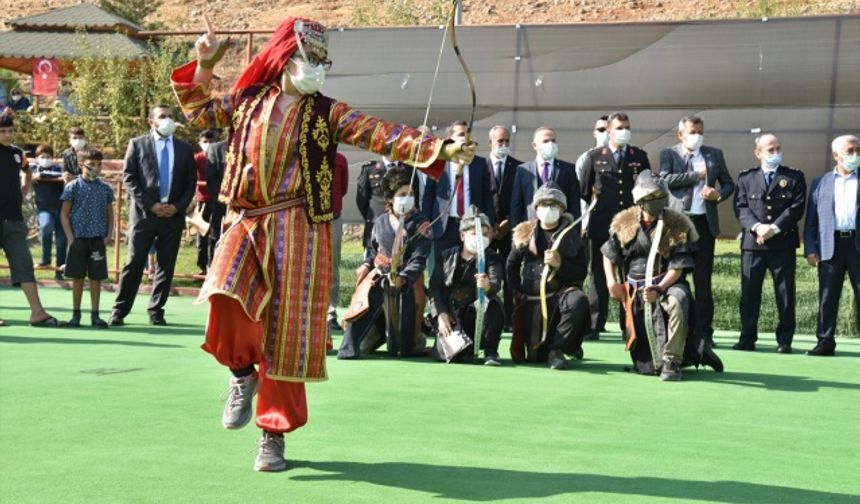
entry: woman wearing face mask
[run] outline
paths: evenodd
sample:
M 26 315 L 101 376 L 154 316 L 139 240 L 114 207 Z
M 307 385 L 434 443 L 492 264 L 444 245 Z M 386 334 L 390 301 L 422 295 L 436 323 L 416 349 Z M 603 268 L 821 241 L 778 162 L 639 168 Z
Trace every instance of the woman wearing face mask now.
M 547 362 L 551 369 L 561 370 L 569 368 L 565 353 L 582 360 L 582 340 L 590 325 L 588 301 L 581 288 L 587 272 L 587 261 L 582 241 L 578 232 L 572 225 L 574 218 L 566 212 L 568 199 L 557 185 L 551 182 L 540 187 L 535 193 L 532 203 L 538 218 L 521 223 L 514 229 L 512 250 L 507 260 L 507 279 L 511 284 L 515 299 L 514 328 L 511 351 L 514 361 Z M 546 289 L 548 314 L 547 333 L 543 335 L 540 293 L 541 272 L 548 265 L 550 273 Z
M 38 266 L 46 267 L 51 265 L 51 249 L 56 239 L 56 265 L 58 269 L 55 274 L 56 279 L 60 280 L 64 277 L 59 269 L 65 264 L 67 249 L 67 242 L 60 218 L 60 212 L 62 203 L 60 198 L 63 192 L 63 182 L 61 168 L 54 163 L 53 156 L 54 152 L 52 147 L 47 144 L 40 144 L 36 150 L 36 164 L 31 166 L 33 174 L 32 178 L 40 230 L 40 240 L 42 248 L 42 258 Z
M 338 359 L 353 359 L 372 351 L 386 342 L 388 354 L 394 357 L 408 357 L 423 354 L 423 344 L 416 345 L 416 341 L 422 341 L 416 322 L 417 313 L 414 285 L 423 272 L 431 243 L 424 233 L 429 224 L 421 213 L 415 210 L 414 193 L 410 185 L 411 170 L 399 166 L 388 171 L 383 179 L 383 189 L 388 207 L 387 211 L 376 218 L 371 236 L 371 247 L 368 256 L 356 272 L 356 286 L 365 281 L 373 282 L 368 295 L 369 309 L 362 315 L 347 322 L 341 346 L 338 353 Z M 391 279 L 393 267 L 396 275 Z
M 488 300 L 480 342 L 485 356 L 483 364 L 493 366 L 501 365 L 498 349 L 504 322 L 504 311 L 498 295 L 504 275 L 504 261 L 493 249 L 489 248 L 491 229 L 489 218 L 472 205 L 460 220 L 460 244 L 442 252 L 440 264 L 433 272 L 430 283 L 430 295 L 437 313 L 438 334 L 434 355 L 441 360 L 444 354 L 440 347 L 441 340 L 456 330 L 464 331 L 474 342 L 477 331 L 475 304 L 478 286 L 484 290 Z M 459 362 L 471 360 L 474 353 L 471 345 L 462 349 L 453 360 Z M 484 250 L 486 269 L 485 274 L 478 274 L 477 255 L 479 248 Z M 475 219 L 480 220 L 482 234 L 477 236 L 475 226 Z
M 197 60 L 173 71 L 171 81 L 188 121 L 199 127 L 231 127 L 220 198 L 239 220 L 222 235 L 199 298 L 211 302 L 205 348 L 234 375 L 221 423 L 227 428 L 242 428 L 251 419 L 251 400 L 259 387 L 257 426 L 264 430 L 255 467 L 261 471 L 285 470 L 283 434 L 303 426 L 308 418 L 304 382 L 326 380 L 325 357 L 328 338 L 327 310 L 331 284 L 331 183 L 337 142 L 348 143 L 398 161 L 409 161 L 435 179 L 441 174 L 446 160 L 454 159 L 468 163 L 474 155 L 474 147 L 440 139 L 419 130 L 375 119 L 319 93 L 329 66 L 325 27 L 306 19 L 289 18 L 281 23 L 226 96 L 214 97 L 209 90 L 214 65 L 221 59 L 228 45 L 219 41 L 206 17 L 207 32 L 196 42 Z
M 722 364 L 708 345 L 700 344 L 701 336 L 692 331 L 693 299 L 685 276 L 694 266 L 695 243 L 698 235 L 692 222 L 683 213 L 667 208 L 669 191 L 664 181 L 656 182 L 649 170 L 639 175 L 632 192 L 635 206 L 618 212 L 613 219 L 610 228 L 610 237 L 601 248 L 606 281 L 611 297 L 622 303 L 623 309 L 621 320 L 625 322 L 625 336 L 635 372 L 652 375 L 659 372 L 663 381 L 676 381 L 681 379 L 681 367 L 685 365 L 709 365 L 722 372 Z M 663 223 L 650 285 L 646 285 L 648 261 L 658 223 L 662 217 Z M 653 358 L 645 324 L 653 324 L 656 344 L 657 363 Z M 645 303 L 657 303 L 651 320 L 645 320 Z

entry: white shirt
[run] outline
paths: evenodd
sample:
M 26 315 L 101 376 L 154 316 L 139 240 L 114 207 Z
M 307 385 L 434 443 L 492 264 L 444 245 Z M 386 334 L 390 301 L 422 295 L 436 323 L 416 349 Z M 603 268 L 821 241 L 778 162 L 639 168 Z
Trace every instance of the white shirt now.
M 449 210 L 449 216 L 459 218 L 456 191 L 456 174 L 455 165 L 449 162 L 446 165 L 448 175 L 450 191 L 449 195 L 452 198 Z M 463 166 L 462 180 L 464 195 L 464 212 L 469 209 L 470 203 L 469 165 Z
M 693 190 L 691 205 L 688 213 L 692 215 L 703 215 L 706 213 L 705 200 L 702 198 L 701 194 L 706 182 L 704 179 L 700 179 Z M 692 156 L 691 161 L 692 169 L 696 172 L 701 172 L 706 171 L 706 162 L 699 149 L 691 154 Z M 691 153 L 685 151 L 684 157 L 686 162 L 686 157 L 690 155 Z
M 172 182 L 172 178 L 174 166 L 174 151 L 172 141 L 172 135 L 168 137 L 163 137 L 153 130 L 151 134 L 153 136 L 157 160 L 157 166 L 159 175 L 160 177 L 160 171 L 162 151 L 166 142 L 168 148 L 169 160 L 169 182 L 165 197 L 161 198 L 161 203 L 167 203 L 169 196 Z
M 858 182 L 858 175 L 856 171 L 847 176 L 843 176 L 839 172 L 835 172 L 834 197 L 835 231 L 847 231 L 856 230 L 856 213 Z

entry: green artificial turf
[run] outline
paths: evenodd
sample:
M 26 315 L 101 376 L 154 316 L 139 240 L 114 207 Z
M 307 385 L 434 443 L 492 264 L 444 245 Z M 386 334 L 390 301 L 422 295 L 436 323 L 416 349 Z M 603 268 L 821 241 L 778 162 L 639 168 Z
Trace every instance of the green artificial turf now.
M 840 339 L 836 358 L 811 358 L 799 352 L 812 346 L 811 336 L 797 336 L 794 355 L 776 355 L 772 334 L 763 334 L 757 353 L 728 351 L 735 335 L 721 332 L 716 337 L 727 372 L 685 370 L 683 382 L 670 383 L 622 372 L 629 361 L 615 332 L 585 346 L 586 359 L 564 373 L 540 366 L 514 366 L 507 359 L 502 368 L 434 363 L 428 360 L 393 360 L 376 356 L 357 361 L 329 360 L 329 382 L 308 385 L 310 424 L 287 437 L 288 471 L 276 475 L 253 472 L 257 428 L 228 432 L 220 427 L 221 395 L 227 386 L 228 374 L 199 348 L 206 311 L 187 297 L 173 297 L 167 305 L 168 328 L 148 326 L 143 295 L 123 328 L 98 331 L 90 328 L 35 329 L 26 325 L 28 313 L 21 291 L 0 287 L 0 314 L 9 326 L 0 328 L 0 503 L 98 502 L 281 502 L 304 503 L 497 501 L 512 502 L 655 503 L 678 502 L 759 503 L 860 502 L 860 340 Z M 55 316 L 69 318 L 70 291 L 41 288 L 42 299 Z

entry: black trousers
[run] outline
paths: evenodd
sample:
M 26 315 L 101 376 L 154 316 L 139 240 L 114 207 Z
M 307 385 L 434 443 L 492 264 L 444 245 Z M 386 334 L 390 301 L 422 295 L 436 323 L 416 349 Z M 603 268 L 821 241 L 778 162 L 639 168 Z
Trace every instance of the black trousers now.
M 185 222 L 185 214 L 178 213 L 170 218 L 159 218 L 152 214 L 134 223 L 129 232 L 129 244 L 127 261 L 121 272 L 117 297 L 112 310 L 121 317 L 126 317 L 132 309 L 138 290 L 149 252 L 154 242 L 156 253 L 156 266 L 152 292 L 148 308 L 150 315 L 163 314 L 163 308 L 167 301 L 171 287 L 174 270 Z
M 211 256 L 209 252 L 210 244 L 209 234 L 203 236 L 198 233 L 196 239 L 196 246 L 198 250 L 197 261 L 198 268 L 202 271 L 206 271 L 211 260 Z M 213 208 L 213 204 L 210 200 L 206 202 L 196 202 L 197 209 L 205 222 L 210 223 L 210 229 L 211 227 Z M 209 233 L 212 233 L 211 228 Z
M 500 341 L 503 328 L 503 316 L 501 303 L 496 298 L 490 298 L 484 317 L 484 326 L 480 341 L 480 348 L 484 349 L 486 355 L 498 355 L 498 348 Z M 456 311 L 455 315 L 458 325 L 474 342 L 476 330 L 476 309 L 473 303 Z M 455 361 L 464 360 L 470 360 L 474 352 L 471 346 L 458 355 Z
M 697 244 L 698 249 L 694 256 L 695 265 L 692 274 L 695 291 L 695 310 L 696 316 L 692 329 L 698 334 L 699 338 L 709 342 L 713 342 L 713 319 L 714 313 L 712 283 L 712 277 L 714 264 L 715 244 L 715 238 L 711 232 L 705 214 L 691 217 L 699 236 Z
M 819 309 L 817 321 L 817 331 L 818 343 L 822 348 L 830 350 L 835 348 L 835 334 L 837 322 L 837 314 L 845 275 L 847 271 L 854 294 L 856 331 L 860 331 L 860 256 L 854 244 L 854 237 L 836 237 L 834 244 L 834 253 L 832 258 L 826 261 L 820 261 L 817 268 L 819 279 Z
M 504 319 L 504 324 L 508 326 L 512 326 L 512 316 L 514 308 L 512 293 L 510 286 L 506 278 L 504 281 L 503 285 Z M 506 262 L 507 258 L 510 253 L 512 244 L 510 235 L 495 241 L 490 245 L 502 258 L 502 260 Z M 506 268 L 503 268 L 503 274 L 506 274 Z
M 213 202 L 212 205 L 212 211 L 210 219 L 210 230 L 208 234 L 208 260 L 207 269 L 213 258 L 215 249 L 219 240 L 220 241 L 222 224 L 226 211 L 226 207 L 223 203 Z
M 607 318 L 609 300 L 609 296 L 603 264 L 603 255 L 600 249 L 607 239 L 589 239 L 590 257 L 591 266 L 590 271 L 590 283 L 588 293 L 588 299 L 590 307 L 591 324 L 591 328 L 595 333 L 605 330 L 605 326 Z
M 371 288 L 369 295 L 369 302 L 370 308 L 366 314 L 345 326 L 344 335 L 338 354 L 338 359 L 359 359 L 362 341 L 367 337 L 374 326 L 380 333 L 385 335 L 385 339 L 388 354 L 393 357 L 410 357 L 416 355 L 416 351 L 415 344 L 416 335 L 415 328 L 416 306 L 414 284 L 408 283 L 402 289 L 391 289 L 390 294 L 399 296 L 399 325 L 395 328 L 392 308 L 384 288 L 378 284 Z
M 760 313 L 763 281 L 766 272 L 770 270 L 773 280 L 779 321 L 776 330 L 776 340 L 779 345 L 791 345 L 796 326 L 795 304 L 796 296 L 795 276 L 796 270 L 795 249 L 759 251 L 743 250 L 741 257 L 741 269 L 742 273 L 740 307 L 741 323 L 740 342 L 755 342 L 758 337 L 758 322 Z

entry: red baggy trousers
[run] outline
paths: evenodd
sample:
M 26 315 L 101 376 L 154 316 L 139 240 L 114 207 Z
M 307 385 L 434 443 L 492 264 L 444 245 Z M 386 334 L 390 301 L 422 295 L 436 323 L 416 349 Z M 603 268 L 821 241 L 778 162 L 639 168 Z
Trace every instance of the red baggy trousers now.
M 263 430 L 279 433 L 291 432 L 307 423 L 307 405 L 304 383 L 274 380 L 266 376 L 266 364 L 262 351 L 264 325 L 260 322 L 255 322 L 249 318 L 238 301 L 227 296 L 215 294 L 209 298 L 210 308 L 205 342 L 202 346 L 203 350 L 213 355 L 219 363 L 232 369 L 242 369 L 254 364 L 258 364 L 259 384 L 257 398 L 256 425 Z

